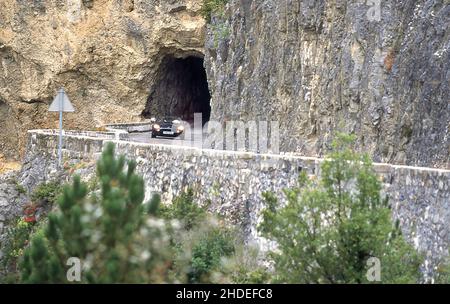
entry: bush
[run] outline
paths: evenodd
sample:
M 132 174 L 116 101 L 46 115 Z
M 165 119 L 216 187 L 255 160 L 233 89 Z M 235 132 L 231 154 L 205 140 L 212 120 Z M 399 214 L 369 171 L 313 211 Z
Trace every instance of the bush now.
M 420 276 L 419 267 L 422 260 L 414 249 L 405 242 L 397 223 L 393 225 L 388 200 L 380 197 L 381 185 L 373 169 L 369 156 L 356 153 L 351 149 L 354 140 L 352 136 L 340 135 L 333 145 L 333 151 L 321 165 L 321 176 L 319 180 L 309 179 L 305 173 L 301 174 L 298 187 L 285 190 L 287 205 L 280 205 L 274 195 L 270 193 L 264 194 L 267 206 L 263 213 L 263 221 L 259 227 L 263 235 L 276 243 L 278 248 L 269 254 L 275 265 L 275 274 L 274 281 L 292 283 L 364 283 L 369 281 L 366 276 L 368 270 L 367 263 L 369 258 L 378 258 L 381 263 L 381 279 L 383 283 L 413 283 L 418 281 Z
M 233 231 L 222 228 L 216 228 L 206 232 L 205 232 L 193 246 L 192 251 L 192 255 L 188 272 L 188 283 L 204 283 L 211 282 L 211 275 L 215 272 L 219 272 L 223 266 L 224 259 L 232 256 L 235 252 L 235 235 L 231 232 Z
M 31 200 L 35 203 L 41 205 L 52 205 L 56 202 L 57 198 L 61 193 L 62 189 L 61 184 L 58 182 L 53 182 L 55 181 L 41 184 L 37 187 L 36 188 L 31 195 Z
M 33 192 L 31 196 L 31 203 L 24 206 L 23 215 L 10 227 L 6 231 L 5 241 L 0 245 L 3 253 L 1 270 L 8 274 L 7 279 L 4 281 L 10 283 L 18 282 L 19 278 L 19 269 L 18 264 L 33 235 L 43 227 L 45 221 L 38 221 L 38 218 L 42 218 L 48 211 L 51 206 L 55 203 L 57 198 L 61 191 L 61 187 L 59 183 L 55 182 L 40 184 Z M 18 188 L 22 187 L 23 189 L 19 191 L 21 193 L 26 193 L 25 189 L 18 182 L 17 185 Z
M 3 243 L 1 248 L 3 255 L 1 268 L 3 273 L 9 273 L 8 283 L 18 282 L 18 267 L 17 263 L 19 259 L 23 254 L 24 249 L 29 242 L 30 235 L 32 234 L 34 223 L 26 222 L 23 218 L 19 218 L 13 226 L 7 229 L 6 234 L 6 242 Z
M 188 189 L 187 191 L 176 197 L 173 201 L 170 206 L 161 206 L 158 212 L 159 215 L 167 219 L 177 219 L 182 221 L 183 225 L 186 230 L 190 230 L 201 223 L 206 219 L 207 215 L 206 209 L 208 205 L 203 208 L 196 203 L 194 199 L 194 193 L 192 189 Z
M 257 264 L 254 269 L 248 268 L 241 266 L 237 267 L 236 271 L 233 275 L 233 282 L 237 284 L 265 284 L 269 283 L 271 279 L 271 275 L 269 271 Z
M 236 249 L 235 245 L 237 237 L 236 233 L 222 222 L 218 220 L 218 216 L 213 214 L 208 214 L 207 209 L 208 205 L 202 207 L 195 202 L 193 189 L 188 190 L 175 198 L 171 205 L 162 207 L 159 212 L 161 216 L 167 219 L 177 220 L 181 222 L 184 228 L 179 235 L 173 236 L 172 244 L 175 252 L 173 274 L 179 281 L 186 281 L 189 283 L 209 283 L 213 281 L 215 275 L 223 277 L 228 277 L 228 272 L 224 263 L 226 259 L 232 259 Z
M 206 212 L 210 202 L 203 207 L 196 203 L 193 190 L 189 188 L 186 192 L 175 198 L 172 204 L 161 208 L 159 215 L 168 219 L 177 220 L 183 224 L 183 229 L 176 235 L 172 235 L 172 244 L 175 254 L 173 262 L 172 275 L 176 281 L 192 283 L 263 283 L 268 281 L 268 273 L 257 264 L 256 254 L 248 259 L 250 251 L 243 247 L 243 241 L 238 233 L 224 223 L 217 214 Z M 257 250 L 250 253 L 257 254 Z

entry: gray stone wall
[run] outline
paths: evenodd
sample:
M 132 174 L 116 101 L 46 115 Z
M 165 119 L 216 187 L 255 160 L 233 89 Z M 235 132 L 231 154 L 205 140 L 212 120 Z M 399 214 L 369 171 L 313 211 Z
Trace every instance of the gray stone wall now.
M 116 141 L 106 138 L 82 136 L 67 136 L 65 140 L 64 155 L 65 162 L 71 163 L 84 162 L 90 165 L 77 172 L 84 176 L 92 175 L 95 171 L 94 161 L 98 158 L 106 143 L 112 141 L 116 144 L 118 154 L 124 154 L 127 158 L 136 160 L 138 172 L 144 177 L 146 188 L 146 199 L 154 192 L 161 193 L 164 201 L 168 202 L 186 188 L 193 188 L 200 204 L 210 201 L 210 208 L 223 214 L 229 222 L 241 227 L 246 240 L 265 246 L 264 240 L 258 236 L 256 229 L 263 203 L 261 194 L 265 191 L 273 191 L 282 199 L 282 189 L 295 185 L 300 171 L 304 170 L 311 175 L 320 174 L 321 159 L 317 158 L 282 155 L 265 155 L 243 152 L 207 150 L 190 147 L 134 143 L 125 141 Z M 448 254 L 450 239 L 450 170 L 412 167 L 383 164 L 375 164 L 375 169 L 383 182 L 385 193 L 389 195 L 393 209 L 393 217 L 399 219 L 403 231 L 409 240 L 425 255 L 424 273 L 427 278 L 432 274 L 439 260 Z M 47 131 L 30 131 L 23 169 L 18 178 L 29 190 L 39 182 L 57 176 L 57 136 Z

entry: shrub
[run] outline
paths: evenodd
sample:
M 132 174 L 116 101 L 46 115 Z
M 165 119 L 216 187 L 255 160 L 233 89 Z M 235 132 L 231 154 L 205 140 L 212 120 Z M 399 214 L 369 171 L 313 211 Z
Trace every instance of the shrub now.
M 257 264 L 254 269 L 243 267 L 245 266 L 239 266 L 236 271 L 233 275 L 233 282 L 237 284 L 265 284 L 271 281 L 271 275 L 269 271 L 261 266 Z
M 206 219 L 207 215 L 206 209 L 208 205 L 203 208 L 196 203 L 194 199 L 194 192 L 192 189 L 188 189 L 188 190 L 175 198 L 172 203 L 168 206 L 161 206 L 158 212 L 159 215 L 167 219 L 177 219 L 182 221 L 183 225 L 186 230 L 189 230 L 201 223 Z
M 56 202 L 57 198 L 61 193 L 62 189 L 61 184 L 58 182 L 52 181 L 54 182 L 49 182 L 38 185 L 31 195 L 31 200 L 35 203 L 41 205 L 52 205 Z
M 35 229 L 34 222 L 28 222 L 23 219 L 25 218 L 19 218 L 12 227 L 7 228 L 6 233 L 5 242 L 1 244 L 1 249 L 3 254 L 1 268 L 3 273 L 8 273 L 9 275 L 7 279 L 5 279 L 5 283 L 13 283 L 18 282 L 19 278 L 18 273 L 18 262 L 30 240 L 30 237 Z
M 228 276 L 224 260 L 232 258 L 235 252 L 235 245 L 237 237 L 236 233 L 222 222 L 218 221 L 218 216 L 207 212 L 207 206 L 201 208 L 194 198 L 194 193 L 192 189 L 188 190 L 175 198 L 171 205 L 162 207 L 159 212 L 161 216 L 167 219 L 174 219 L 180 221 L 184 228 L 179 235 L 173 236 L 172 242 L 175 253 L 172 273 L 176 277 L 178 281 L 186 281 L 190 283 L 208 283 L 212 281 L 215 274 L 222 276 Z
M 176 281 L 192 283 L 263 283 L 268 281 L 268 274 L 257 262 L 256 255 L 248 258 L 248 254 L 258 252 L 247 250 L 243 245 L 243 240 L 236 230 L 226 225 L 217 214 L 206 212 L 210 202 L 203 208 L 194 200 L 194 193 L 192 189 L 188 190 L 175 198 L 172 204 L 161 208 L 159 215 L 167 219 L 177 220 L 183 224 L 183 230 L 178 231 L 177 235 L 172 235 L 172 244 L 175 254 L 173 262 L 172 275 Z
M 235 246 L 234 242 L 236 237 L 231 231 L 223 228 L 216 228 L 205 232 L 193 246 L 191 255 L 190 266 L 188 272 L 188 283 L 204 283 L 211 282 L 211 275 L 216 271 L 220 271 L 223 266 L 222 263 L 224 258 L 231 257 L 235 252 Z
M 218 214 L 208 212 L 211 201 L 204 204 L 196 203 L 193 189 L 189 189 L 175 198 L 171 204 L 161 207 L 157 214 L 165 219 L 176 220 L 182 223 L 182 229 L 172 236 L 172 246 L 175 253 L 171 274 L 175 281 L 193 283 L 227 283 L 258 284 L 270 282 L 270 272 L 260 264 L 258 257 L 259 249 L 255 247 L 244 246 L 244 242 L 237 230 L 227 225 Z M 213 191 L 219 191 L 218 185 L 213 185 Z
M 19 278 L 19 269 L 18 264 L 25 250 L 29 244 L 31 239 L 36 232 L 42 229 L 45 224 L 45 221 L 38 221 L 38 214 L 42 215 L 47 213 L 49 208 L 53 205 L 61 191 L 61 187 L 59 183 L 55 182 L 50 182 L 39 185 L 33 192 L 31 196 L 32 202 L 24 206 L 22 216 L 16 220 L 15 224 L 14 224 L 6 230 L 5 240 L 1 245 L 3 254 L 1 267 L 3 272 L 8 273 L 6 281 L 10 283 L 18 282 Z M 16 187 L 21 187 L 24 189 L 19 191 L 21 193 L 26 193 L 25 189 L 18 182 Z M 44 206 L 44 209 L 39 208 Z
M 272 193 L 264 194 L 267 206 L 263 213 L 263 221 L 259 227 L 263 235 L 276 243 L 278 248 L 269 254 L 275 265 L 275 274 L 274 281 L 293 283 L 367 283 L 367 260 L 373 256 L 381 261 L 381 279 L 383 283 L 408 283 L 417 282 L 420 276 L 419 267 L 422 260 L 413 248 L 405 242 L 397 223 L 393 225 L 387 198 L 383 199 L 380 194 L 381 186 L 368 156 L 356 153 L 351 148 L 354 141 L 354 136 L 339 135 L 338 139 L 333 144 L 333 150 L 321 166 L 321 176 L 319 180 L 310 180 L 304 172 L 299 179 L 299 186 L 285 191 L 287 204 L 281 205 Z

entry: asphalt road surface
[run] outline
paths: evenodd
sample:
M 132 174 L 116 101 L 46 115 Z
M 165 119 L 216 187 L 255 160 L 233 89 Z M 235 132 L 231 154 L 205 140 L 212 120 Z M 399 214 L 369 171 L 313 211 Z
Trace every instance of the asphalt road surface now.
M 162 137 L 152 138 L 151 136 L 151 132 L 144 132 L 140 133 L 130 133 L 129 136 L 129 140 L 135 142 L 145 143 L 158 144 L 172 145 L 181 146 L 192 146 L 193 140 L 194 139 L 191 139 L 179 137 L 171 138 L 173 137 Z M 198 136 L 202 131 L 200 130 L 194 130 L 194 136 Z

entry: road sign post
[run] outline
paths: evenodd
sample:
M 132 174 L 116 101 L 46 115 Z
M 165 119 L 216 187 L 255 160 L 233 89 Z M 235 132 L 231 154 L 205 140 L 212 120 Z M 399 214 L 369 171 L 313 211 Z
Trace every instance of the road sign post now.
M 63 134 L 63 112 L 73 112 L 75 111 L 68 97 L 63 88 L 61 88 L 50 106 L 49 111 L 52 112 L 59 112 L 59 136 L 58 159 L 58 164 L 60 168 L 62 164 L 62 156 Z

